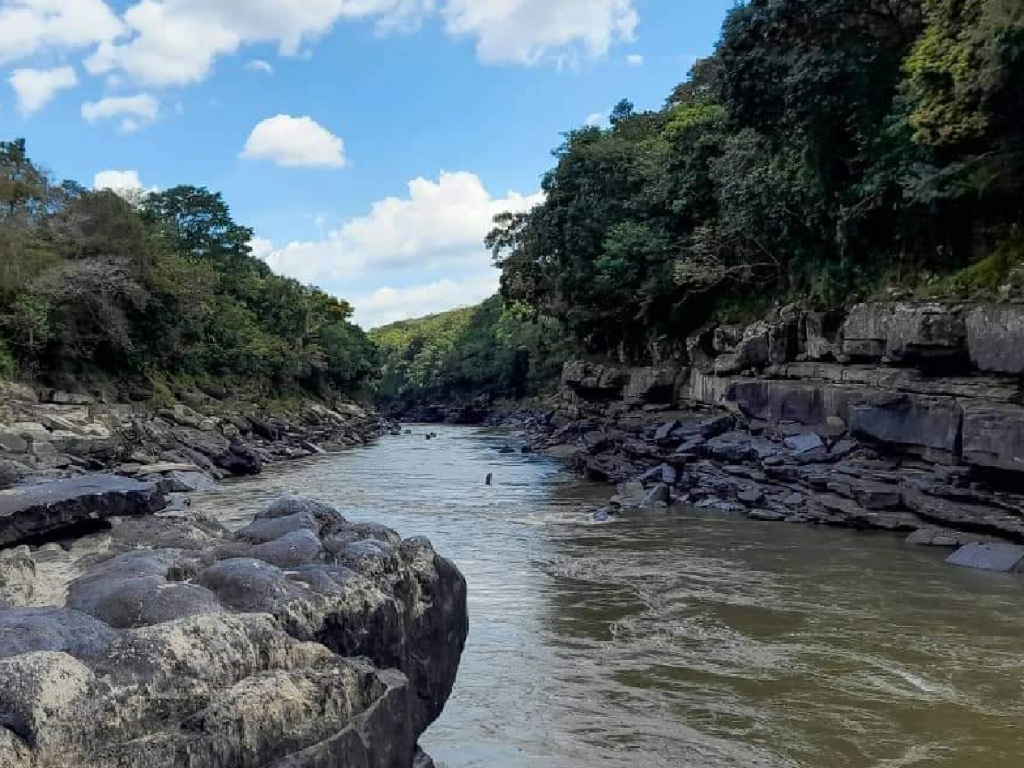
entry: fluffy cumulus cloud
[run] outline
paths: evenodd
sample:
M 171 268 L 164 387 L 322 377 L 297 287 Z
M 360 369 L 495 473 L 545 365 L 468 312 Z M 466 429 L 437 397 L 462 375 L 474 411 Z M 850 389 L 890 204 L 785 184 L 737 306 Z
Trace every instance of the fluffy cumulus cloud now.
M 130 197 L 134 197 L 141 193 L 158 191 L 156 187 L 151 187 L 147 189 L 141 180 L 137 170 L 105 170 L 97 173 L 94 178 L 93 186 L 94 190 L 109 190 Z
M 548 59 L 561 63 L 573 63 L 581 58 L 591 58 L 604 55 L 615 42 L 632 39 L 639 21 L 634 0 L 504 0 L 500 2 L 481 2 L 477 0 L 447 0 L 442 10 L 449 32 L 458 35 L 468 35 L 476 38 L 478 57 L 486 63 L 506 63 L 535 64 Z
M 639 67 L 643 65 L 645 61 L 644 56 L 639 54 L 631 54 L 626 57 L 626 62 L 631 66 L 635 67 Z
M 364 277 L 368 274 L 407 270 L 423 271 L 448 267 L 486 267 L 490 261 L 482 242 L 492 227 L 495 215 L 507 211 L 526 211 L 541 201 L 540 194 L 527 196 L 512 192 L 503 198 L 493 198 L 474 173 L 442 173 L 438 181 L 419 178 L 408 183 L 408 197 L 393 197 L 376 202 L 368 214 L 349 221 L 320 240 L 292 243 L 266 254 L 266 261 L 278 271 L 308 282 L 326 282 Z
M 96 102 L 88 102 L 82 105 L 81 111 L 84 119 L 91 124 L 106 120 L 118 120 L 122 131 L 129 132 L 137 130 L 156 121 L 159 115 L 159 103 L 156 98 L 149 94 L 139 94 L 134 96 L 118 97 L 109 97 Z
M 52 69 L 17 69 L 11 74 L 9 81 L 16 94 L 19 110 L 26 115 L 34 114 L 50 103 L 59 92 L 76 86 L 79 80 L 73 67 L 65 66 Z
M 0 0 L 0 65 L 48 52 L 62 53 L 90 48 L 98 44 L 114 40 L 124 29 L 123 23 L 103 0 Z
M 462 279 L 444 278 L 431 283 L 403 288 L 383 287 L 371 293 L 350 299 L 355 309 L 354 321 L 366 329 L 370 329 L 412 317 L 420 317 L 458 307 L 474 305 L 497 292 L 499 285 L 499 274 L 492 270 L 476 276 Z
M 438 18 L 451 36 L 474 40 L 480 60 L 489 63 L 535 64 L 543 61 L 570 62 L 606 54 L 614 43 L 632 39 L 638 20 L 634 0 L 501 0 L 493 3 L 476 0 L 141 0 L 129 3 L 120 18 L 104 0 L 0 0 L 0 64 L 49 50 L 88 50 L 84 65 L 91 74 L 135 81 L 149 87 L 178 86 L 199 82 L 208 76 L 219 59 L 252 44 L 275 44 L 282 55 L 297 55 L 343 20 L 372 20 L 380 32 L 411 31 L 430 18 Z M 270 62 L 254 65 L 265 71 Z
M 345 149 L 343 140 L 318 124 L 311 117 L 295 117 L 288 115 L 278 115 L 260 122 L 252 131 L 241 154 L 244 159 L 270 161 L 281 167 L 341 168 L 346 165 Z

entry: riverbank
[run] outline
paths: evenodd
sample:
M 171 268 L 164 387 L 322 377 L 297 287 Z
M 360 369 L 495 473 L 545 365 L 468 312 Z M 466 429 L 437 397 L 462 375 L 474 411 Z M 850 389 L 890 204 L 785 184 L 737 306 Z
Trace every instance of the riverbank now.
M 295 401 L 287 411 L 199 392 L 183 393 L 182 399 L 156 406 L 152 401 L 112 403 L 102 397 L 41 389 L 0 381 L 0 491 L 17 485 L 19 502 L 6 493 L 1 500 L 15 506 L 40 525 L 26 527 L 21 537 L 10 532 L 11 516 L 0 513 L 0 541 L 7 543 L 50 533 L 64 525 L 106 517 L 101 504 L 56 516 L 39 513 L 34 497 L 45 507 L 51 502 L 49 484 L 60 480 L 58 489 L 92 485 L 96 474 L 120 476 L 154 486 L 165 495 L 208 489 L 214 482 L 231 477 L 256 475 L 271 464 L 370 443 L 395 425 L 354 403 L 340 398 L 328 402 L 306 399 Z M 87 486 L 82 493 L 92 496 Z
M 530 434 L 529 448 L 555 453 L 588 477 L 617 485 L 614 498 L 597 515 L 601 520 L 633 510 L 683 505 L 726 513 L 739 513 L 762 522 L 801 523 L 902 533 L 914 544 L 955 549 L 951 563 L 1014 572 L 1024 565 L 1024 400 L 1024 306 L 880 303 L 856 306 L 844 317 L 827 317 L 789 307 L 749 327 L 711 326 L 687 340 L 687 360 L 640 368 L 574 361 L 565 366 L 560 393 L 541 414 L 530 408 L 493 414 L 492 421 L 522 428 Z

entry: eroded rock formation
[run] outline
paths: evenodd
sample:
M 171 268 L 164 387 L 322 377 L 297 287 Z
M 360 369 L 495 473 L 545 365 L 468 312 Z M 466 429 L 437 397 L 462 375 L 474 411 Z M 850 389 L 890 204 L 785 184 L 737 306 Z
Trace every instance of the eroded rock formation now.
M 417 757 L 417 738 L 440 714 L 453 686 L 468 627 L 465 581 L 453 564 L 436 554 L 426 539 L 405 540 L 381 526 L 348 522 L 329 505 L 290 498 L 277 503 L 236 535 L 204 519 L 159 517 L 115 521 L 109 554 L 96 558 L 70 586 L 65 606 L 26 607 L 24 580 L 31 581 L 31 566 L 17 559 L 8 564 L 16 607 L 0 610 L 0 764 L 8 768 L 151 768 L 364 766 L 378 768 L 409 768 Z

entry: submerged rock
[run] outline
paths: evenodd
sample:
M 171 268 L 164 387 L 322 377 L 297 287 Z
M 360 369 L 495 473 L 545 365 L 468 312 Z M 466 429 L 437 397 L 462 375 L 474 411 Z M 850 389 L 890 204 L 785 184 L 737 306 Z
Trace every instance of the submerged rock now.
M 420 759 L 416 740 L 439 715 L 451 691 L 468 630 L 465 581 L 456 568 L 422 539 L 404 540 L 381 526 L 349 523 L 330 506 L 291 498 L 275 505 L 245 532 L 235 535 L 212 523 L 192 518 L 135 520 L 112 531 L 111 556 L 90 566 L 71 586 L 66 608 L 0 610 L 0 765 L 12 768 L 178 768 L 268 768 L 344 765 L 353 768 L 406 768 Z
M 949 564 L 989 571 L 1005 573 L 1013 573 L 1024 569 L 1024 547 L 1006 543 L 996 542 L 972 543 L 960 548 L 945 561 Z

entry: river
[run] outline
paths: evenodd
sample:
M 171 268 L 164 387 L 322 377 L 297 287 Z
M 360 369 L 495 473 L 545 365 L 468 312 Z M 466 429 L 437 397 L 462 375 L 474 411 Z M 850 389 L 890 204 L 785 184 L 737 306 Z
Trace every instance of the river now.
M 587 512 L 608 499 L 609 488 L 582 482 L 545 457 L 498 453 L 507 438 L 482 429 L 442 427 L 429 442 L 420 426 L 410 435 L 389 437 L 369 448 L 277 466 L 261 477 L 233 484 L 196 499 L 196 506 L 237 527 L 284 492 L 333 501 L 350 519 L 382 521 L 406 536 L 425 535 L 464 571 L 470 586 L 471 631 L 456 690 L 441 720 L 426 735 L 423 746 L 446 768 L 791 768 L 1020 768 L 1024 763 L 1024 594 L 1020 580 L 944 566 L 941 551 L 906 548 L 897 537 L 753 522 L 737 517 L 678 512 L 643 515 L 604 525 L 588 523 Z

